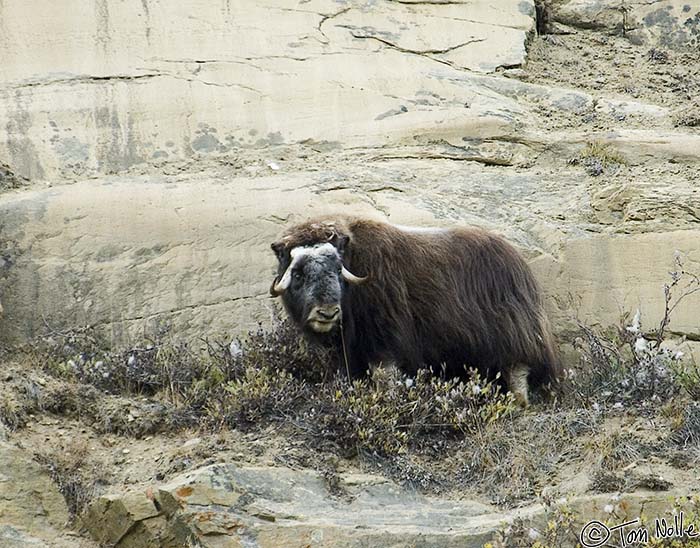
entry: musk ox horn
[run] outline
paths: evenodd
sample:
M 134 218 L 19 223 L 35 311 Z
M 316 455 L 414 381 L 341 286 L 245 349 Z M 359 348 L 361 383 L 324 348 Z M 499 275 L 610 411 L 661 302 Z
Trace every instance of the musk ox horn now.
M 290 266 L 281 278 L 282 279 L 275 279 L 271 287 L 270 292 L 272 296 L 278 296 L 282 295 L 289 286 L 291 282 L 291 276 L 290 272 L 291 268 L 291 264 Z
M 367 280 L 367 277 L 359 277 L 355 275 L 348 270 L 343 265 L 341 272 L 342 276 L 349 284 L 356 285 L 360 284 Z
M 271 284 L 269 292 L 272 297 L 278 297 L 282 294 L 283 290 L 279 287 L 279 283 L 278 278 L 275 278 Z

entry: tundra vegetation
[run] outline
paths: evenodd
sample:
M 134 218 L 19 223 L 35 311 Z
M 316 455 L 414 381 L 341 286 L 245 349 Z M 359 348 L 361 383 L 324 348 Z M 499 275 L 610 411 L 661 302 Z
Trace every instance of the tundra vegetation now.
M 664 290 L 666 310 L 660 323 L 647 329 L 639 312 L 625 316 L 617 329 L 597 330 L 583 324 L 571 342 L 579 359 L 567 371 L 555 401 L 535 401 L 528 411 L 515 406 L 513 396 L 472 373 L 468 380 L 444 379 L 422 371 L 411 378 L 390 367 L 375 367 L 369 376 L 351 382 L 334 371 L 332 352 L 309 346 L 285 320 L 270 329 L 257 329 L 242 340 L 183 342 L 165 330 L 139 344 L 123 350 L 112 349 L 94 329 L 52 330 L 23 351 L 21 362 L 7 368 L 0 380 L 0 419 L 9 430 L 23 430 L 32 416 L 45 415 L 77 421 L 95 434 L 138 439 L 189 431 L 216 441 L 221 433 L 232 430 L 244 436 L 257 433 L 276 448 L 275 461 L 282 465 L 312 467 L 322 472 L 333 492 L 339 468 L 354 467 L 381 474 L 425 492 L 473 496 L 506 508 L 540 499 L 551 504 L 551 519 L 545 531 L 518 521 L 494 537 L 493 546 L 553 547 L 570 545 L 584 517 L 553 501 L 547 491 L 574 469 L 586 471 L 579 493 L 617 493 L 640 489 L 666 491 L 674 484 L 636 463 L 661 460 L 681 474 L 700 462 L 700 370 L 693 356 L 676 351 L 669 341 L 668 323 L 677 304 L 700 290 L 699 276 L 685 271 L 679 259 Z M 87 444 L 77 442 L 70 447 L 44 447 L 35 456 L 47 467 L 76 517 L 111 481 L 109 466 L 92 456 Z M 217 457 L 213 449 L 165 470 L 156 480 Z

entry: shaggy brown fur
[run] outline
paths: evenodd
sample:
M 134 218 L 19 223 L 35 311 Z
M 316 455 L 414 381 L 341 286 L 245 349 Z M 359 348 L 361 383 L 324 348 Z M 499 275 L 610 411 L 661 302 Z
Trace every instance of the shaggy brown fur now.
M 369 277 L 362 285 L 345 287 L 342 298 L 342 327 L 351 373 L 359 376 L 368 370 L 369 363 L 382 360 L 395 360 L 401 369 L 411 375 L 424 366 L 443 367 L 447 376 L 465 376 L 465 367 L 474 367 L 492 380 L 499 371 L 506 380 L 529 373 L 529 381 L 537 386 L 557 380 L 557 360 L 537 284 L 528 266 L 516 250 L 502 238 L 483 230 L 462 228 L 428 231 L 411 231 L 381 222 L 346 216 L 312 220 L 288 229 L 281 240 L 272 245 L 280 261 L 279 275 L 283 274 L 290 262 L 290 251 L 295 247 L 330 241 L 340 252 L 344 265 L 355 275 Z

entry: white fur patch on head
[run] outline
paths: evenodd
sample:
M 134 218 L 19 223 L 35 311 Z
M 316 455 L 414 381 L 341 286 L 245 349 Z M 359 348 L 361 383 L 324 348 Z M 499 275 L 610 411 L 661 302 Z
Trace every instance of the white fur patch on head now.
M 305 256 L 316 257 L 327 255 L 338 255 L 338 251 L 331 243 L 325 242 L 326 243 L 316 244 L 312 246 L 299 246 L 294 248 L 289 252 L 292 259 L 292 265 L 300 259 L 300 258 Z

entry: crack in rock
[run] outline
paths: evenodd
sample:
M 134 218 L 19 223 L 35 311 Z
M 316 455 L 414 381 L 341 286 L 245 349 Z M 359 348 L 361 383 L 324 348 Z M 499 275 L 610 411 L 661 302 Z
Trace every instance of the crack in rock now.
M 256 66 L 242 61 L 253 61 L 271 59 L 282 59 L 302 62 L 309 60 L 312 56 L 301 57 L 289 55 L 266 55 L 264 56 L 251 56 L 237 57 L 234 59 L 201 59 L 189 58 L 175 59 L 152 57 L 145 59 L 146 62 L 177 64 L 198 64 L 202 65 L 209 64 L 241 64 L 254 66 L 260 68 Z
M 350 11 L 353 7 L 348 7 L 332 14 L 318 14 L 322 17 L 317 26 L 317 31 L 322 35 L 325 40 L 326 44 L 330 43 L 330 39 L 327 36 L 323 30 L 323 25 L 332 19 L 340 16 Z
M 102 83 L 112 81 L 130 81 L 154 78 L 167 75 L 160 72 L 151 72 L 153 73 L 131 75 L 125 74 L 107 75 L 103 76 L 89 75 L 80 75 L 71 77 L 32 81 L 8 86 L 12 89 L 18 89 L 49 86 L 54 85 L 81 83 Z
M 428 152 L 424 153 L 415 153 L 395 154 L 378 156 L 370 158 L 370 161 L 390 160 L 401 159 L 419 159 L 440 160 L 463 161 L 471 161 L 490 166 L 512 166 L 513 162 L 504 158 L 487 157 L 475 155 L 467 155 L 455 153 L 456 154 L 433 152 Z M 454 148 L 460 149 L 459 146 Z
M 239 297 L 235 297 L 211 303 L 198 303 L 167 310 L 159 311 L 154 313 L 114 320 L 99 321 L 89 326 L 92 328 L 109 325 L 117 323 L 149 320 L 159 316 L 177 314 L 189 310 L 211 307 L 246 300 L 267 297 L 269 293 L 265 292 L 260 294 L 246 295 Z
M 451 46 L 444 48 L 419 50 L 415 49 L 405 48 L 385 39 L 372 35 L 364 35 L 355 32 L 352 27 L 342 25 L 339 27 L 350 29 L 352 37 L 359 39 L 370 39 L 375 40 L 385 45 L 401 52 L 419 55 L 429 55 L 446 54 L 465 46 L 471 44 L 485 41 L 485 38 L 476 38 Z
M 453 0 L 420 0 L 416 1 L 406 0 L 388 0 L 390 3 L 394 3 L 406 5 L 466 5 L 469 3 L 467 1 Z
M 235 88 L 241 89 L 252 92 L 262 97 L 266 95 L 259 90 L 252 87 L 237 83 L 220 83 L 204 80 L 200 78 L 191 78 L 186 76 L 171 74 L 164 73 L 163 76 L 168 76 L 172 78 L 181 80 L 203 84 L 203 85 L 220 87 Z

